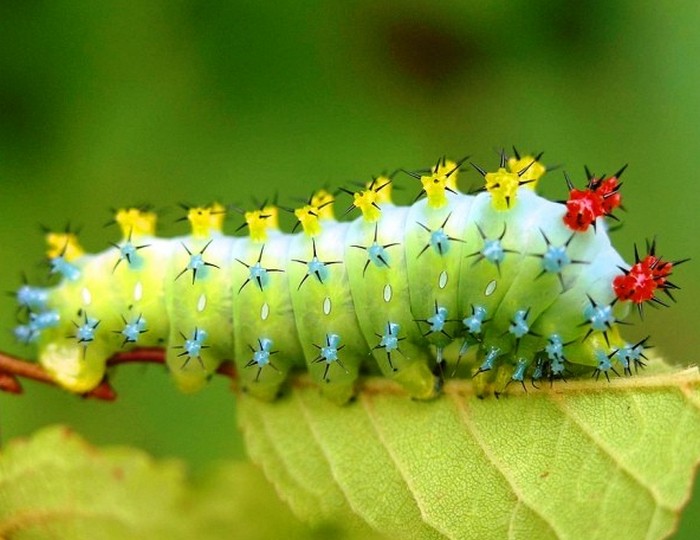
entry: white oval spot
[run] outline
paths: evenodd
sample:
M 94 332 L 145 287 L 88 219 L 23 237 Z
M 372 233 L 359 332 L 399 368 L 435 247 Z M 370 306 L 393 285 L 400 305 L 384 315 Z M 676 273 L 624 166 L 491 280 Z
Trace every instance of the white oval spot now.
M 267 320 L 270 310 L 269 306 L 265 301 L 262 305 L 260 315 L 262 320 Z
M 143 295 L 143 287 L 142 283 L 139 281 L 134 285 L 133 297 L 135 301 L 139 301 L 142 299 Z
M 83 304 L 87 306 L 91 304 L 92 299 L 91 294 L 88 288 L 84 287 L 81 292 L 83 303 Z
M 331 303 L 331 299 L 328 297 L 326 297 L 323 302 L 323 310 L 324 314 L 328 315 L 331 311 L 331 307 L 332 307 Z
M 484 294 L 487 296 L 489 296 L 495 292 L 497 285 L 497 281 L 495 280 L 491 280 L 487 285 Z
M 446 271 L 442 271 L 439 276 L 439 278 L 438 282 L 439 288 L 444 289 L 447 284 L 448 280 L 448 275 Z
M 385 302 L 389 302 L 391 300 L 392 296 L 392 288 L 390 284 L 386 284 L 383 291 L 383 298 Z
M 207 299 L 205 295 L 206 294 L 201 294 L 198 300 L 197 307 L 197 311 L 200 312 L 204 311 L 205 308 L 207 303 Z

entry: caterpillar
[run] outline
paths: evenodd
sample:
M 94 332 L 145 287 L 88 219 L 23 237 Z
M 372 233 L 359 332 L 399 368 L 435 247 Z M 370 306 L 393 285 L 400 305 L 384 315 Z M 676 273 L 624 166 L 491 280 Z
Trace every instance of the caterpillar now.
M 399 383 L 413 398 L 435 397 L 445 376 L 472 377 L 482 392 L 488 387 L 500 391 L 509 384 L 581 376 L 629 375 L 645 364 L 646 339 L 632 344 L 622 337 L 618 328 L 634 306 L 640 311 L 645 303 L 665 305 L 657 293 L 672 296 L 671 270 L 683 261 L 670 262 L 657 255 L 654 241 L 629 266 L 611 245 L 606 221 L 621 204 L 620 179 L 625 167 L 612 176 L 587 174 L 587 186 L 577 189 L 566 174 L 569 200 L 552 203 L 534 191 L 547 169 L 540 156 L 518 154 L 501 153 L 499 166 L 491 173 L 472 163 L 485 182 L 475 193 L 461 193 L 456 184 L 467 158 L 454 162 L 442 157 L 432 168 L 406 174 L 420 182 L 421 192 L 411 206 L 392 204 L 392 176 L 377 176 L 357 191 L 342 189 L 352 197 L 348 210 L 361 213 L 354 221 L 337 221 L 334 216 L 335 195 L 321 189 L 299 208 L 289 210 L 270 203 L 243 213 L 248 236 L 227 236 L 222 232 L 226 208 L 220 204 L 187 208 L 191 235 L 168 239 L 155 236 L 156 214 L 148 208 L 123 208 L 114 216 L 123 236 L 108 249 L 95 255 L 86 254 L 72 231 L 46 234 L 48 264 L 58 283 L 44 288 L 24 283 L 15 294 L 24 317 L 14 333 L 21 342 L 37 344 L 39 362 L 65 389 L 83 394 L 104 380 L 108 358 L 120 351 L 146 347 L 164 347 L 168 366 L 178 387 L 189 393 L 201 388 L 226 358 L 234 360 L 242 388 L 263 399 L 275 399 L 291 372 L 305 369 L 328 397 L 341 403 L 351 398 L 360 373 L 380 374 Z M 286 234 L 279 228 L 279 210 L 293 212 L 302 230 Z

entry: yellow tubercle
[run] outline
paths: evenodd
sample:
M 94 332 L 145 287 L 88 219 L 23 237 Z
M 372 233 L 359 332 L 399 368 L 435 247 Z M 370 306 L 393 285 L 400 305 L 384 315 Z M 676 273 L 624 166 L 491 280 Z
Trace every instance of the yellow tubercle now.
M 334 196 L 325 189 L 321 189 L 312 196 L 310 205 L 316 208 L 316 212 L 319 219 L 333 219 L 334 217 L 333 208 Z
M 200 238 L 206 238 L 210 236 L 212 232 L 221 232 L 223 228 L 223 224 L 226 212 L 225 207 L 218 203 L 214 203 L 210 206 L 206 207 L 193 207 L 188 210 L 187 218 L 191 224 L 192 232 L 192 236 Z
M 375 222 L 381 217 L 381 204 L 391 204 L 391 192 L 392 190 L 391 179 L 385 176 L 380 176 L 365 184 L 367 189 L 353 193 L 353 206 L 361 210 L 364 220 L 370 222 Z
M 498 171 L 491 173 L 486 173 L 485 178 L 485 188 L 492 196 L 492 203 L 495 209 L 500 210 L 506 210 L 513 206 L 515 202 L 516 194 L 522 180 L 517 173 L 510 172 L 504 168 L 499 168 Z
M 124 240 L 134 237 L 143 236 L 153 236 L 155 232 L 157 217 L 154 212 L 144 211 L 137 208 L 119 209 L 114 217 L 121 230 Z
M 507 162 L 508 170 L 512 173 L 519 173 L 524 170 L 520 176 L 521 185 L 522 184 L 526 185 L 529 189 L 535 190 L 540 179 L 546 172 L 546 166 L 531 155 L 526 155 L 519 159 L 515 157 L 510 157 Z
M 457 193 L 457 181 L 459 169 L 459 165 L 453 161 L 442 158 L 430 171 L 430 175 L 425 175 L 420 177 L 423 189 L 426 194 L 428 201 L 428 205 L 433 208 L 439 208 L 447 204 L 447 199 L 446 192 Z
M 49 259 L 53 259 L 57 257 L 63 257 L 66 261 L 70 262 L 82 257 L 85 253 L 76 236 L 74 233 L 60 233 L 48 232 L 45 237 L 47 246 L 46 254 Z
M 378 198 L 378 193 L 372 189 L 368 189 L 363 191 L 354 193 L 353 198 L 353 205 L 361 210 L 365 221 L 374 222 L 378 220 L 381 214 L 381 210 L 377 202 Z
M 334 219 L 333 206 L 334 199 L 333 195 L 323 188 L 312 196 L 309 204 L 294 210 L 295 215 L 299 221 L 305 233 L 310 236 L 315 236 L 319 234 L 321 230 L 321 220 L 329 220 Z
M 268 229 L 279 230 L 279 207 L 272 205 L 267 205 L 263 207 L 262 212 L 263 214 L 269 216 L 265 219 L 267 219 L 267 223 Z
M 301 224 L 305 233 L 310 236 L 316 236 L 321 230 L 318 211 L 316 207 L 311 205 L 306 205 L 294 210 L 295 215 Z
M 267 230 L 277 230 L 279 226 L 279 211 L 277 207 L 270 205 L 258 210 L 245 212 L 244 216 L 249 229 L 250 237 L 253 241 L 260 242 L 267 240 Z
M 439 208 L 445 206 L 447 202 L 446 192 L 448 179 L 445 175 L 435 172 L 427 176 L 421 176 L 421 181 L 423 190 L 426 194 L 429 206 L 433 208 Z
M 375 202 L 378 204 L 391 203 L 392 187 L 391 179 L 385 176 L 381 175 L 366 184 L 366 189 L 374 191 L 376 194 L 376 198 Z
M 436 168 L 435 174 L 440 175 L 444 175 L 446 179 L 446 187 L 453 191 L 457 191 L 457 182 L 459 170 L 458 164 L 451 160 L 445 160 L 439 164 Z

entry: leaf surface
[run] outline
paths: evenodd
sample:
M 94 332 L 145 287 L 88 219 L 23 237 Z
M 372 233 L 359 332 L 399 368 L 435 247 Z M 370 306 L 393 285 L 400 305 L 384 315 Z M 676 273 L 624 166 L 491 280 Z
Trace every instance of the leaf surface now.
M 174 460 L 156 461 L 141 451 L 127 448 L 97 449 L 62 426 L 41 430 L 30 439 L 13 441 L 0 456 L 0 538 L 18 540 L 57 538 L 62 540 L 85 539 L 153 539 L 182 540 L 196 538 L 211 540 L 237 538 L 257 540 L 279 537 L 295 540 L 332 537 L 346 539 L 355 537 L 346 531 L 327 525 L 313 529 L 301 523 L 278 498 L 258 469 L 246 462 L 224 462 L 196 485 L 188 479 L 181 463 Z
M 448 382 L 441 397 L 431 402 L 413 401 L 387 380 L 367 380 L 353 403 L 341 408 L 327 401 L 309 381 L 300 378 L 287 396 L 270 404 L 242 395 L 239 404 L 239 418 L 251 455 L 300 517 L 311 522 L 328 519 L 361 520 L 393 538 L 612 538 L 621 535 L 632 538 L 660 538 L 673 533 L 682 507 L 688 499 L 695 470 L 700 460 L 700 377 L 696 368 L 674 373 L 663 369 L 654 374 L 613 380 L 610 384 L 595 380 L 553 384 L 525 394 L 519 388 L 500 398 L 478 399 L 467 381 Z

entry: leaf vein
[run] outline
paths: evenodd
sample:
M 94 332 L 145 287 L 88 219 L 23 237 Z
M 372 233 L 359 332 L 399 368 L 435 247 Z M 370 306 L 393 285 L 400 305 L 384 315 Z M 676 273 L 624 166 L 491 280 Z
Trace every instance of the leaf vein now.
M 662 501 L 662 498 L 653 485 L 648 484 L 639 474 L 626 464 L 622 458 L 602 439 L 597 436 L 593 427 L 586 424 L 573 413 L 564 400 L 554 399 L 552 401 L 581 433 L 603 451 L 618 468 L 642 488 L 649 493 L 656 505 L 669 510 L 672 510 L 668 503 Z
M 487 460 L 493 467 L 504 479 L 508 483 L 517 499 L 517 504 L 512 508 L 511 520 L 514 519 L 513 514 L 517 513 L 518 504 L 520 504 L 527 508 L 542 520 L 557 537 L 563 537 L 563 533 L 556 528 L 540 510 L 536 508 L 528 501 L 515 480 L 509 473 L 508 467 L 499 458 L 489 451 L 489 447 L 482 438 L 477 428 L 473 423 L 468 414 L 466 402 L 457 398 L 452 395 L 452 399 L 458 411 L 463 424 L 469 433 L 475 441 Z
M 418 495 L 418 491 L 411 481 L 411 478 L 407 471 L 400 465 L 400 461 L 393 452 L 375 418 L 371 405 L 369 396 L 366 394 L 361 394 L 358 399 L 364 410 L 373 429 L 378 439 L 387 452 L 391 460 L 410 493 L 411 493 L 420 512 L 421 517 L 425 525 L 450 538 L 455 538 L 449 532 L 439 527 L 439 525 L 432 523 L 426 510 L 426 505 L 430 508 L 430 504 L 423 502 Z
M 357 509 L 351 498 L 349 497 L 347 488 L 338 478 L 336 470 L 330 457 L 329 453 L 322 440 L 318 434 L 314 425 L 311 419 L 308 408 L 301 397 L 299 392 L 293 393 L 293 398 L 299 409 L 303 418 L 307 425 L 314 441 L 318 447 L 326 462 L 330 471 L 333 481 L 342 494 L 348 506 L 356 516 L 364 521 L 377 530 L 375 526 L 367 520 L 361 511 Z
M 280 450 L 275 442 L 275 437 L 271 436 L 269 427 L 264 420 L 265 415 L 259 413 L 256 408 L 252 407 L 256 412 L 251 414 L 257 414 L 260 428 L 257 432 L 267 440 L 269 448 L 284 465 L 284 469 L 288 472 L 287 477 L 289 481 L 294 483 L 294 486 L 313 500 L 318 501 L 319 495 L 310 490 L 298 477 L 296 473 L 296 468 L 291 465 Z M 259 460 L 267 478 L 276 485 L 275 479 L 277 475 L 269 468 L 270 460 Z M 287 493 L 283 490 L 278 490 L 278 492 L 283 500 L 292 507 L 294 506 Z M 250 418 L 251 411 L 249 409 L 247 413 Z

